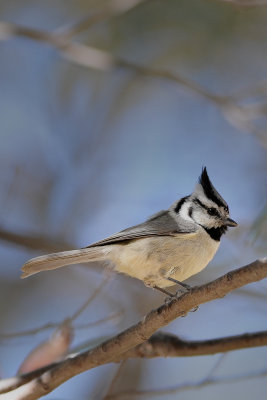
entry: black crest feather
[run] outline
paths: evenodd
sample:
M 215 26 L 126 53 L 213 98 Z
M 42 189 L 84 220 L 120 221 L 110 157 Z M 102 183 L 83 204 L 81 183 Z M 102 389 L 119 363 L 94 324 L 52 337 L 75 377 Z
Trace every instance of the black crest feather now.
M 211 200 L 219 206 L 221 206 L 228 210 L 228 206 L 224 199 L 220 195 L 212 184 L 209 178 L 206 167 L 204 167 L 201 174 L 199 178 L 199 182 L 201 185 L 207 198 Z

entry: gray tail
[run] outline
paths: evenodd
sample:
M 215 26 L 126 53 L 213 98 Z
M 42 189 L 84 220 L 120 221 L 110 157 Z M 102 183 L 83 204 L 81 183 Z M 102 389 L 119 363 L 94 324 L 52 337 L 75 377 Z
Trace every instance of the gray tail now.
M 106 259 L 105 254 L 102 247 L 90 248 L 81 249 L 49 254 L 31 259 L 23 265 L 22 269 L 23 273 L 22 272 L 21 278 L 25 278 L 41 271 L 50 270 L 56 269 L 67 265 L 102 260 Z

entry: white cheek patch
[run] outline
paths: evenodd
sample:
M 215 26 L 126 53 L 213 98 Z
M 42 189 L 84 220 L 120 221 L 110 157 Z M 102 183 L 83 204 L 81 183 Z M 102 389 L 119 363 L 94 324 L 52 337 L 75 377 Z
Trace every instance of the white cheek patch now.
M 179 212 L 179 214 L 183 219 L 188 220 L 192 222 L 192 218 L 189 215 L 189 208 L 191 207 L 190 203 L 187 203 L 187 202 L 183 204 Z

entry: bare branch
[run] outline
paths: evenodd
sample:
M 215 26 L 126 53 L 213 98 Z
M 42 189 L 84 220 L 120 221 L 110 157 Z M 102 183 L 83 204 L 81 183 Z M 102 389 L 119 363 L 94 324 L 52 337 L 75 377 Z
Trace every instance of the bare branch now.
M 69 41 L 63 36 L 55 34 L 10 23 L 0 22 L 0 40 L 6 40 L 14 36 L 22 37 L 46 43 L 58 49 L 64 57 L 73 62 L 83 66 L 97 69 L 101 71 L 105 71 L 117 66 L 126 68 L 140 74 L 147 75 L 174 81 L 179 84 L 186 87 L 199 94 L 219 104 L 227 102 L 227 97 L 217 96 L 207 91 L 199 85 L 179 75 L 170 72 L 153 69 L 149 67 L 138 65 L 122 59 L 116 58 L 111 54 L 105 51 L 79 43 Z
M 117 400 L 121 399 L 124 400 L 130 398 L 139 396 L 146 397 L 164 396 L 165 395 L 177 393 L 182 391 L 200 388 L 213 385 L 229 383 L 233 383 L 267 376 L 267 370 L 261 370 L 263 371 L 258 371 L 247 374 L 240 375 L 236 376 L 224 377 L 207 377 L 200 381 L 196 382 L 191 382 L 175 385 L 177 386 L 167 388 L 159 389 L 135 390 L 130 390 L 124 391 L 109 395 L 105 400 Z
M 159 69 L 155 69 L 151 67 L 143 66 L 134 63 L 114 56 L 106 51 L 75 42 L 70 41 L 68 35 L 56 33 L 51 33 L 14 24 L 5 22 L 0 22 L 0 40 L 6 40 L 16 36 L 23 37 L 45 43 L 57 49 L 66 59 L 79 65 L 103 71 L 107 71 L 113 68 L 118 67 L 126 68 L 136 73 L 172 81 L 191 90 L 197 94 L 216 104 L 221 110 L 229 122 L 238 127 L 238 129 L 244 130 L 254 134 L 263 145 L 267 147 L 266 132 L 251 122 L 259 115 L 266 114 L 266 106 L 253 105 L 241 106 L 237 102 L 242 96 L 240 90 L 235 99 L 235 94 L 224 96 L 217 95 L 210 92 L 197 83 L 190 80 L 176 73 Z M 249 91 L 243 91 L 251 98 Z M 258 92 L 258 84 L 256 90 Z M 254 92 L 252 87 L 252 93 Z
M 37 327 L 31 329 L 13 332 L 0 332 L 0 340 L 7 339 L 11 339 L 26 336 L 31 336 L 43 331 L 53 329 L 58 327 L 63 321 L 60 322 L 48 323 L 47 323 Z M 79 330 L 81 329 L 85 329 L 92 328 L 107 322 L 119 319 L 123 314 L 123 311 L 118 311 L 120 312 L 115 312 L 109 315 L 98 320 L 82 324 L 75 325 L 75 329 Z
M 267 331 L 261 331 L 263 332 L 258 332 L 207 340 L 197 341 L 183 340 L 172 334 L 160 332 L 153 335 L 147 341 L 124 353 L 120 357 L 112 359 L 112 362 L 118 362 L 125 361 L 130 358 L 145 358 L 168 357 L 188 357 L 205 355 L 209 355 L 243 349 L 246 348 L 258 347 L 267 345 Z M 57 364 L 55 363 L 16 378 L 10 378 L 0 381 L 0 393 L 3 393 L 12 390 L 37 377 L 56 366 Z
M 31 374 L 22 376 L 17 378 L 16 386 L 24 385 L 12 391 L 13 399 L 34 400 L 50 392 L 64 382 L 82 372 L 116 360 L 119 356 L 149 339 L 157 330 L 167 325 L 176 318 L 183 316 L 192 309 L 201 304 L 223 297 L 228 293 L 247 284 L 258 281 L 267 277 L 267 258 L 254 262 L 244 267 L 232 271 L 209 283 L 192 289 L 178 298 L 173 298 L 169 303 L 162 306 L 146 315 L 140 322 L 94 348 L 90 350 L 69 358 L 53 366 L 48 370 L 35 371 Z M 34 372 L 37 377 L 33 380 Z
M 239 7 L 246 7 L 250 8 L 254 7 L 265 6 L 267 5 L 267 1 L 265 0 L 219 0 L 222 2 L 229 3 Z
M 51 237 L 30 235 L 25 233 L 21 234 L 4 229 L 0 227 L 0 240 L 1 240 L 26 248 L 32 250 L 40 250 L 46 253 L 51 253 L 61 251 L 71 250 L 77 247 L 75 244 L 70 244 L 64 241 L 59 241 L 56 239 L 49 238 Z M 84 263 L 79 265 L 85 265 L 96 271 L 101 272 L 101 269 L 93 263 Z M 50 326 L 49 328 L 54 326 Z
M 66 39 L 70 39 L 74 36 L 82 32 L 91 28 L 97 24 L 99 24 L 111 18 L 117 17 L 121 15 L 126 13 L 140 4 L 149 1 L 147 0 L 123 0 L 125 1 L 117 0 L 110 0 L 104 7 L 89 15 L 85 17 L 76 23 L 61 27 L 54 32 L 61 35 Z
M 19 234 L 0 227 L 0 240 L 6 241 L 32 250 L 41 250 L 45 252 L 53 252 L 73 249 L 74 247 L 68 243 L 64 242 L 59 242 L 58 240 L 49 238 L 44 236 L 37 236 L 25 234 Z
M 72 322 L 79 317 L 81 313 L 85 310 L 101 291 L 105 285 L 106 285 L 110 278 L 109 276 L 106 276 L 99 285 L 89 297 L 74 313 L 71 317 L 67 318 L 63 321 L 56 323 L 47 323 L 38 327 L 23 331 L 4 333 L 0 333 L 0 339 L 9 339 L 23 336 L 27 336 L 39 333 L 39 332 L 53 328 L 56 328 L 65 323 Z M 95 326 L 102 323 L 107 321 L 118 317 L 122 313 L 117 313 L 94 322 L 81 325 L 82 328 Z
M 174 335 L 167 333 L 155 333 L 150 339 L 121 355 L 120 359 L 137 358 L 174 357 L 189 357 L 194 356 L 209 355 L 247 348 L 254 347 L 258 347 L 267 345 L 267 331 L 263 331 L 261 332 L 251 333 L 214 339 L 199 341 L 191 341 L 183 340 Z
M 127 360 L 123 360 L 120 364 L 111 382 L 103 399 L 104 400 L 106 400 L 111 396 L 115 386 L 118 380 L 125 365 L 126 361 Z
M 124 312 L 122 309 L 121 311 L 115 312 L 107 316 L 95 321 L 87 323 L 81 324 L 79 324 L 75 327 L 78 329 L 86 329 L 100 325 L 109 321 L 119 320 L 123 316 Z
M 69 319 L 72 321 L 73 321 L 79 317 L 85 310 L 89 305 L 98 295 L 102 290 L 105 285 L 107 284 L 110 279 L 110 276 L 107 275 L 102 281 L 100 284 L 89 297 L 75 312 Z

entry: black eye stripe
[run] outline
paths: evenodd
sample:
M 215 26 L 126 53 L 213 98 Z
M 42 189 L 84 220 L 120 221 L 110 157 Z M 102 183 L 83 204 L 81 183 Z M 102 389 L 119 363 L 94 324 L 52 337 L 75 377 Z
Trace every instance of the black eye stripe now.
M 209 207 L 204 204 L 198 199 L 197 198 L 193 200 L 195 203 L 199 205 L 207 211 L 209 215 L 216 216 L 220 217 L 220 215 L 218 211 L 214 208 L 213 207 Z
M 208 207 L 198 199 L 197 198 L 193 200 L 195 203 L 199 205 L 203 208 L 207 210 L 210 208 Z

